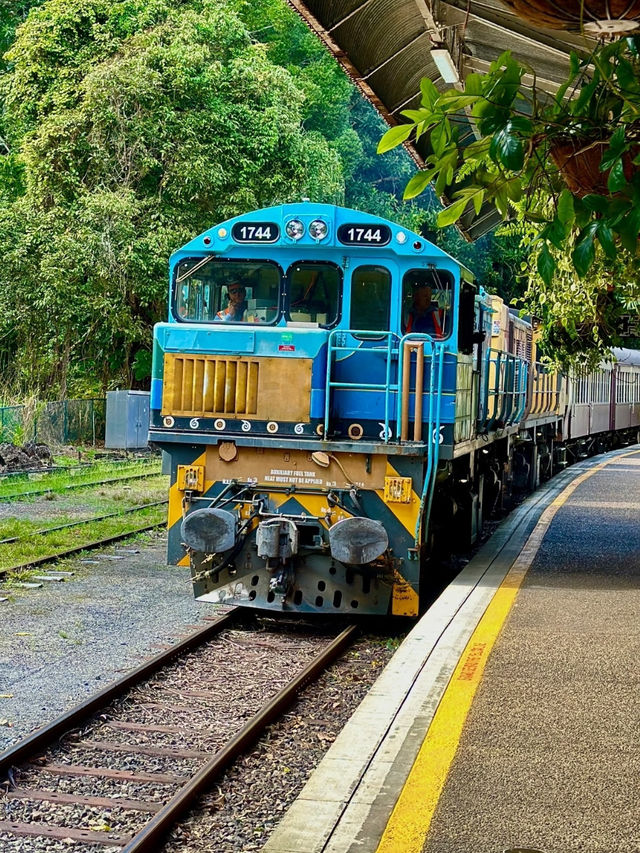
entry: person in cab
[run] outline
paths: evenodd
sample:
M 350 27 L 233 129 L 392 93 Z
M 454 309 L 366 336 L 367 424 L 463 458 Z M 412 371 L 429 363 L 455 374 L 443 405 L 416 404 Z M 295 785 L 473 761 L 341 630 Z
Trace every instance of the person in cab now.
M 228 303 L 227 307 L 217 312 L 216 317 L 216 321 L 231 322 L 242 322 L 246 320 L 247 305 L 246 296 L 246 286 L 241 280 L 231 282 L 227 285 Z
M 407 319 L 405 333 L 410 332 L 428 334 L 434 337 L 442 338 L 444 334 L 444 319 L 437 303 L 432 301 L 432 289 L 427 283 L 416 283 L 413 292 L 413 303 Z

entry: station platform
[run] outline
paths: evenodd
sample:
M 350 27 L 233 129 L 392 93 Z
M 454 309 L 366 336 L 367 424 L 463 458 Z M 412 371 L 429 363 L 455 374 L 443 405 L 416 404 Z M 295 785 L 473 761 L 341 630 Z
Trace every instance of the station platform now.
M 629 853 L 640 850 L 640 663 L 640 449 L 637 445 L 573 465 L 533 494 L 515 510 L 415 626 L 263 848 L 263 853 L 526 853 Z

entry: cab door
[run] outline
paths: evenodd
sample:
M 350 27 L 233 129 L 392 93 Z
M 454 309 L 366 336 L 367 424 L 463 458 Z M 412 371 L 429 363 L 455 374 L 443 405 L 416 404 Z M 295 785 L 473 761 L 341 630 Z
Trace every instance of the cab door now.
M 393 272 L 389 264 L 362 263 L 354 266 L 349 283 L 349 298 L 345 300 L 345 306 L 347 328 L 335 330 L 330 337 L 328 378 L 330 403 L 328 415 L 329 431 L 351 439 L 389 440 L 393 437 L 397 398 L 397 353 L 398 335 L 390 330 L 397 326 L 398 319 L 393 297 Z

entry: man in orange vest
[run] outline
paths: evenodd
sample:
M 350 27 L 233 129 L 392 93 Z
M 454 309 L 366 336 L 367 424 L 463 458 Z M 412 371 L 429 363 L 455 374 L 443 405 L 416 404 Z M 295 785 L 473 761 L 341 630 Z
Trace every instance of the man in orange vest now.
M 413 297 L 413 305 L 409 315 L 405 332 L 411 332 L 428 334 L 440 338 L 444 336 L 443 319 L 438 304 L 432 301 L 432 290 L 430 285 L 420 283 L 415 286 Z
M 219 311 L 216 315 L 216 319 L 228 322 L 242 322 L 245 318 L 245 314 L 247 309 L 246 294 L 246 287 L 242 281 L 233 281 L 227 285 L 228 299 L 228 304 L 226 308 Z

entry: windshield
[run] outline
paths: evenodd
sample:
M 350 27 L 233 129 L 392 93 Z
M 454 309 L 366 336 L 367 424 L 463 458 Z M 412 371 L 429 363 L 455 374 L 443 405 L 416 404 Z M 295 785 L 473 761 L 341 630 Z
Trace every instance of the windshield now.
M 175 313 L 181 321 L 221 323 L 273 323 L 278 319 L 281 276 L 281 271 L 275 263 L 265 261 L 247 262 L 233 262 L 208 257 L 187 259 L 178 265 L 174 285 L 174 297 Z
M 322 326 L 330 326 L 336 323 L 338 318 L 341 277 L 339 269 L 331 264 L 319 262 L 300 262 L 289 268 L 289 293 L 288 314 L 292 322 L 312 323 Z

